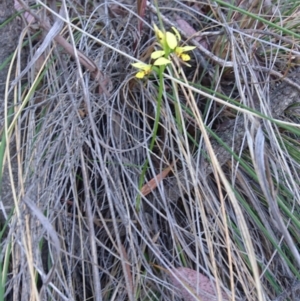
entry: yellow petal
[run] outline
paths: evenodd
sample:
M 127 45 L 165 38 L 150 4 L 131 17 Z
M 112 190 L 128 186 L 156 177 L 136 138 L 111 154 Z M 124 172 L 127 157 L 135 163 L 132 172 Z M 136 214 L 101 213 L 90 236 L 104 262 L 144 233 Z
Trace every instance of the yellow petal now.
M 171 61 L 163 57 L 161 57 L 157 59 L 154 63 L 154 65 L 159 66 L 163 65 L 167 65 L 167 64 L 171 63 Z
M 155 33 L 156 33 L 160 30 L 159 29 L 155 23 L 153 25 Z
M 136 63 L 132 63 L 131 65 L 136 68 L 138 69 L 145 70 L 149 70 L 151 69 L 151 65 L 146 64 L 144 63 L 138 62 Z
M 193 50 L 197 47 L 194 46 L 183 46 L 185 47 L 180 47 L 182 50 L 182 52 L 185 52 Z
M 157 24 L 152 25 L 154 26 L 154 31 L 157 37 L 160 41 L 163 40 L 164 36 L 164 33 L 155 25 Z
M 176 48 L 178 44 L 178 42 L 176 36 L 172 33 L 170 32 L 166 32 L 166 41 L 170 49 L 172 49 L 172 50 Z
M 136 77 L 140 79 L 144 78 L 145 74 L 145 72 L 143 71 L 141 71 L 137 73 L 136 76 Z
M 180 34 L 176 28 L 174 27 L 172 27 L 173 31 L 174 31 L 176 36 L 179 42 L 181 39 L 181 38 Z
M 175 50 L 176 55 L 180 57 L 183 52 L 183 51 L 182 47 L 176 47 Z
M 184 61 L 189 61 L 190 60 L 190 56 L 188 54 L 184 53 L 183 52 L 180 56 L 180 58 Z
M 151 55 L 151 57 L 152 59 L 156 59 L 163 56 L 165 53 L 165 51 L 163 50 L 157 50 L 159 51 L 154 51 Z
M 147 74 L 147 75 L 151 73 L 152 71 L 152 67 L 154 66 L 151 66 L 151 67 L 143 71 Z
M 142 70 L 147 74 L 149 74 L 150 73 L 152 69 L 152 65 L 148 65 Z

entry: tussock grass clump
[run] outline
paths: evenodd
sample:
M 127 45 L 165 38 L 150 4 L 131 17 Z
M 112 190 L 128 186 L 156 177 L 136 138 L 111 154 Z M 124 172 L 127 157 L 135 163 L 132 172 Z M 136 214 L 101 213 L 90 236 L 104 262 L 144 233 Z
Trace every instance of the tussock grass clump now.
M 135 4 L 130 1 L 106 2 L 69 1 L 56 7 L 37 1 L 34 6 L 22 6 L 38 23 L 24 28 L 19 45 L 27 43 L 30 52 L 28 63 L 47 39 L 47 29 L 58 28 L 58 32 L 22 78 L 11 74 L 15 80 L 6 99 L 14 98 L 14 117 L 4 129 L 3 136 L 16 142 L 17 152 L 6 154 L 18 158 L 18 184 L 14 186 L 14 211 L 8 222 L 9 229 L 1 235 L 1 281 L 0 294 L 7 300 L 203 300 L 254 300 L 290 300 L 297 294 L 300 276 L 299 233 L 299 115 L 300 75 L 297 24 L 298 5 L 294 2 L 246 1 L 240 6 L 232 1 L 162 1 L 153 5 L 142 0 Z M 196 46 L 189 52 L 191 60 L 164 54 L 171 62 L 137 78 L 132 63 L 152 64 L 151 53 L 161 49 L 159 37 L 153 30 L 153 23 L 164 33 L 176 29 L 181 37 L 176 46 Z M 202 294 L 205 289 L 196 278 L 210 279 L 210 295 Z M 179 276 L 180 271 L 195 273 L 186 282 Z

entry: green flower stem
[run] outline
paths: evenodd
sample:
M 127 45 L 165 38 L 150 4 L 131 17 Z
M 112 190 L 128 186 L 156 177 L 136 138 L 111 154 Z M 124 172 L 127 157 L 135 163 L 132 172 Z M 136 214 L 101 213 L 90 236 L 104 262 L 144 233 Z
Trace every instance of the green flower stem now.
M 154 3 L 156 10 L 158 13 L 157 15 L 160 27 L 162 29 L 164 28 L 163 23 L 159 9 L 158 5 L 158 1 L 156 0 L 154 0 Z
M 153 135 L 151 140 L 150 143 L 149 149 L 150 153 L 152 152 L 156 139 L 157 135 L 160 117 L 161 108 L 163 93 L 164 81 L 164 77 L 163 75 L 166 67 L 166 65 L 159 66 L 159 87 L 157 101 L 157 107 L 154 124 L 153 129 Z M 139 181 L 139 192 L 145 182 L 145 176 L 149 166 L 149 159 L 146 159 L 146 160 L 143 166 L 141 175 Z M 138 212 L 140 211 L 141 195 L 142 194 L 139 194 L 136 201 L 136 211 Z

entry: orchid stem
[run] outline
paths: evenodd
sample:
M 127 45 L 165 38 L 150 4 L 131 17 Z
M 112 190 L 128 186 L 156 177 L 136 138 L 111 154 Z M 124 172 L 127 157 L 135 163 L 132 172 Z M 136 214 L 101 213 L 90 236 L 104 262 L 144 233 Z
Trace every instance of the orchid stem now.
M 159 87 L 157 99 L 157 107 L 154 124 L 153 129 L 153 134 L 150 143 L 149 150 L 150 154 L 151 154 L 155 144 L 159 125 L 160 116 L 161 108 L 164 86 L 164 77 L 163 75 L 166 67 L 166 65 L 159 66 Z M 143 166 L 141 174 L 139 181 L 139 190 L 140 192 L 142 187 L 145 182 L 145 176 L 149 166 L 149 159 L 147 158 Z M 138 212 L 140 211 L 141 199 L 141 194 L 138 194 L 137 200 L 136 203 L 136 211 Z

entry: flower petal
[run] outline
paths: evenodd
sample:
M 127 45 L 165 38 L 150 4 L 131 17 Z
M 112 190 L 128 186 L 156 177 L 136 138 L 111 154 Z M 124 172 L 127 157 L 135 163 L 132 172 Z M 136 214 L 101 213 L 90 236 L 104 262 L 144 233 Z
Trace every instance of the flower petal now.
M 171 63 L 171 61 L 163 57 L 161 57 L 157 59 L 154 63 L 155 66 L 167 65 L 167 64 Z
M 189 55 L 185 53 L 182 53 L 180 56 L 180 58 L 184 61 L 189 61 L 191 59 Z
M 164 39 L 164 33 L 155 25 L 157 24 L 153 24 L 154 28 L 154 31 L 158 39 L 161 41 Z
M 178 41 L 182 40 L 181 39 L 180 33 L 178 31 L 175 27 L 172 27 L 173 31 L 174 31 Z
M 144 78 L 145 74 L 146 75 L 144 71 L 142 71 L 138 72 L 135 76 L 137 76 L 135 77 L 140 79 Z
M 159 51 L 154 51 L 151 55 L 151 57 L 152 59 L 156 59 L 163 56 L 165 53 L 165 51 L 163 50 L 157 50 Z
M 131 65 L 136 68 L 138 69 L 145 70 L 150 70 L 152 66 L 151 65 L 139 62 L 135 63 L 132 63 Z
M 182 47 L 176 47 L 175 50 L 176 55 L 180 57 L 183 52 L 183 51 Z
M 174 49 L 177 47 L 178 43 L 176 36 L 172 33 L 170 32 L 166 32 L 166 40 L 167 44 L 169 47 L 169 48 L 173 50 Z
M 182 48 L 182 52 L 185 52 L 193 50 L 197 47 L 195 46 L 185 46 L 183 47 L 179 47 Z

